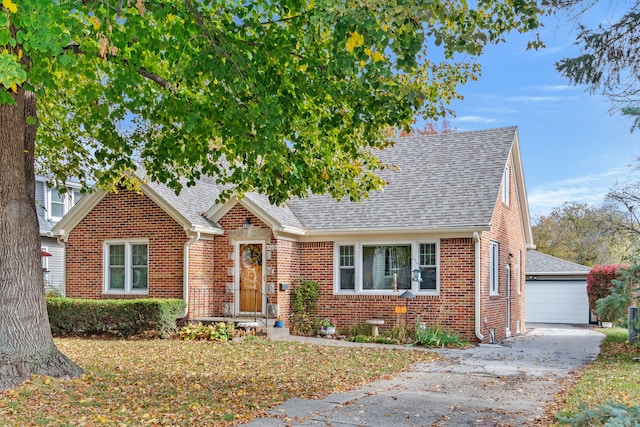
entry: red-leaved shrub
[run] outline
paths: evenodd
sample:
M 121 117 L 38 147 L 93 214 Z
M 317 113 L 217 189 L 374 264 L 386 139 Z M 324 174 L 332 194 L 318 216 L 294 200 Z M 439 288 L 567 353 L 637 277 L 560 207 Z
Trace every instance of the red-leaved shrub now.
M 587 276 L 587 291 L 590 309 L 595 315 L 596 301 L 609 295 L 612 280 L 616 279 L 618 269 L 625 266 L 617 264 L 618 265 L 597 265 L 592 267 Z

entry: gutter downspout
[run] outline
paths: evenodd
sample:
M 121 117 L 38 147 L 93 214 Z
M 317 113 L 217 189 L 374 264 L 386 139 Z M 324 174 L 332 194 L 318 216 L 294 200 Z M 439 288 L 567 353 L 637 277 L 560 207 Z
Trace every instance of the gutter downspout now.
M 186 317 L 189 311 L 189 250 L 190 246 L 197 242 L 200 238 L 200 232 L 195 232 L 195 234 L 185 243 L 183 253 L 183 297 L 185 304 L 185 308 L 183 312 L 178 316 L 178 320 Z
M 481 298 L 480 267 L 480 237 L 478 232 L 474 232 L 473 237 L 475 244 L 475 313 L 475 334 L 478 339 L 482 342 L 485 338 L 481 331 Z

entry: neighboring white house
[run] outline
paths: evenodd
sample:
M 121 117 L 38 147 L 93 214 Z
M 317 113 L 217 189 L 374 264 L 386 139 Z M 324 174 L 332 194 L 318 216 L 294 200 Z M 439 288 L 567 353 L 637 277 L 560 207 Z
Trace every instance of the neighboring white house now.
M 591 268 L 582 265 L 567 261 L 533 250 L 528 250 L 526 258 L 526 313 L 525 317 L 527 323 L 550 323 L 589 324 L 591 319 L 586 287 L 586 277 Z
M 52 228 L 82 197 L 79 183 L 67 183 L 67 193 L 61 194 L 56 187 L 50 186 L 45 178 L 37 176 L 35 185 L 36 207 L 40 230 L 42 254 L 42 265 L 45 282 L 45 291 L 50 292 L 54 291 L 65 295 L 65 277 L 64 248 L 51 233 Z

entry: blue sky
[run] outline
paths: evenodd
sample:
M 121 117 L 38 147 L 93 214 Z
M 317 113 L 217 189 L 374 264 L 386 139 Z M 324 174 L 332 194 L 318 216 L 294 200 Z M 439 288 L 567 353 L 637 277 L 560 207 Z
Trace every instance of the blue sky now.
M 631 121 L 623 115 L 610 113 L 611 104 L 601 96 L 589 95 L 582 86 L 570 86 L 567 80 L 556 72 L 554 63 L 563 58 L 573 56 L 579 52 L 574 44 L 576 31 L 566 19 L 547 18 L 540 34 L 547 47 L 538 51 L 526 51 L 526 42 L 532 37 L 513 33 L 505 44 L 490 47 L 481 58 L 483 71 L 479 81 L 470 83 L 459 89 L 466 98 L 451 105 L 458 115 L 448 121 L 459 131 L 518 125 L 529 205 L 533 220 L 566 202 L 578 202 L 597 206 L 602 203 L 607 192 L 619 181 L 623 181 L 634 174 L 635 159 L 640 156 L 640 130 L 630 134 Z

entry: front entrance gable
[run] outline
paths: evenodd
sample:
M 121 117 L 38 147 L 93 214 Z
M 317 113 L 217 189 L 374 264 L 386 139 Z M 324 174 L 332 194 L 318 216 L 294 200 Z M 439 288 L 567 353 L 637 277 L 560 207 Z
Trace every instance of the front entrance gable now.
M 224 231 L 223 236 L 216 236 L 214 240 L 214 259 L 215 271 L 214 286 L 219 297 L 214 316 L 225 317 L 259 316 L 273 318 L 280 314 L 279 309 L 287 312 L 287 307 L 278 306 L 279 291 L 277 286 L 278 280 L 278 242 L 269 226 L 260 218 L 246 208 L 242 203 L 236 202 L 227 212 L 216 221 Z

